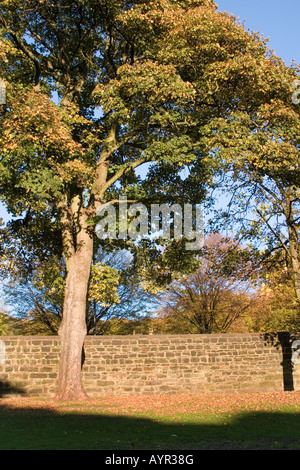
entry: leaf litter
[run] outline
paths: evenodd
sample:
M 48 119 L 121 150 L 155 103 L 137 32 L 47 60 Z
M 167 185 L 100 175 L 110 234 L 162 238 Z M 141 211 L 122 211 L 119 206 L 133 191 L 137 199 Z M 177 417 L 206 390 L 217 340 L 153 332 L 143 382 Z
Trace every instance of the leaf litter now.
M 294 412 L 300 410 L 300 391 L 293 392 L 247 393 L 222 393 L 163 395 L 145 396 L 105 396 L 92 398 L 81 402 L 62 402 L 39 398 L 1 398 L 0 405 L 16 410 L 26 408 L 31 412 L 41 410 L 64 414 L 74 413 L 83 414 L 102 414 L 124 416 L 133 415 L 146 416 L 156 418 L 167 416 L 171 419 L 184 415 L 196 415 L 204 417 L 210 415 L 218 416 L 225 413 L 229 416 L 244 412 L 270 412 L 283 411 L 288 412 L 290 407 Z

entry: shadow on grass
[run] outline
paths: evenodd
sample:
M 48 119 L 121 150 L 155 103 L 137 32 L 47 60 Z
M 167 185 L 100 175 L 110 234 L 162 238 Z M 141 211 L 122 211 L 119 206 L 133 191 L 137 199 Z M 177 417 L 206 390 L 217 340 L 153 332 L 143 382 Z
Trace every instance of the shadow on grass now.
M 278 413 L 261 412 L 240 414 L 237 418 L 231 420 L 227 417 L 214 423 L 205 423 L 198 417 L 189 422 L 183 418 L 173 422 L 166 422 L 145 418 L 98 414 L 78 412 L 57 412 L 50 409 L 28 408 L 12 408 L 0 402 L 0 450 L 108 450 L 112 451 L 123 450 L 137 451 L 142 450 L 203 450 L 216 449 L 220 450 L 259 449 L 300 449 L 300 420 L 299 415 L 291 413 Z
M 0 398 L 2 398 L 6 396 L 13 395 L 25 396 L 26 394 L 26 392 L 20 387 L 15 386 L 10 383 L 11 382 L 0 380 Z

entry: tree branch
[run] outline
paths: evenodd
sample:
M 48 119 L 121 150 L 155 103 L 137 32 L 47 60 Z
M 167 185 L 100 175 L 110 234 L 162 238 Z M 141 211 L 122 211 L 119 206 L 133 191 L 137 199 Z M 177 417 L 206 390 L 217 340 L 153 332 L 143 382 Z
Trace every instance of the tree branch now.
M 104 192 L 110 187 L 120 178 L 131 170 L 138 167 L 139 166 L 148 161 L 148 159 L 144 158 L 140 159 L 126 165 L 115 173 L 106 183 L 103 187 L 103 192 Z
M 58 205 L 58 209 L 60 210 L 60 221 L 62 225 L 62 229 L 63 249 L 66 262 L 67 263 L 69 257 L 75 253 L 75 250 L 73 236 L 73 226 L 72 215 L 71 211 L 68 206 L 67 201 L 67 196 L 65 196 L 65 200 L 60 202 Z
M 34 79 L 35 89 L 39 90 L 39 82 L 41 70 L 39 57 L 37 57 L 24 41 L 20 38 L 18 34 L 10 28 L 8 24 L 4 18 L 2 14 L 0 14 L 0 23 L 6 30 L 9 35 L 12 39 L 18 49 L 24 53 L 33 63 L 35 68 L 35 74 Z

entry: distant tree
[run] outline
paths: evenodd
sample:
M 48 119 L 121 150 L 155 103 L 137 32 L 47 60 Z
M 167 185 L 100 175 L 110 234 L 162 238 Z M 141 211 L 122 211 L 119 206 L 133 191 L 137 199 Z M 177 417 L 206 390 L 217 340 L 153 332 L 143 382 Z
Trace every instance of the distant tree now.
M 105 335 L 123 335 L 146 334 L 150 334 L 153 332 L 152 323 L 152 318 L 148 315 L 146 315 L 142 318 L 136 319 L 132 319 L 113 317 L 109 320 L 102 322 L 105 324 L 101 327 L 105 330 Z
M 18 326 L 17 321 L 13 318 L 7 313 L 0 312 L 0 336 L 6 336 L 13 335 L 17 334 L 18 330 Z
M 232 324 L 242 317 L 252 304 L 250 287 L 254 288 L 250 279 L 254 268 L 251 262 L 251 253 L 232 240 L 214 233 L 206 238 L 201 257 L 201 267 L 193 274 L 171 284 L 166 293 L 161 296 L 165 305 L 161 312 L 165 323 L 170 325 L 170 329 L 179 332 L 204 333 L 224 333 L 230 328 Z
M 260 288 L 258 289 L 251 307 L 247 312 L 245 319 L 245 323 L 249 331 L 261 331 L 265 332 L 286 331 L 297 333 L 300 331 L 300 311 L 298 302 L 294 294 L 294 285 L 290 271 L 284 265 L 284 256 L 281 260 L 283 263 L 279 263 L 280 259 L 276 258 L 270 267 L 270 263 L 260 272 L 261 282 Z
M 62 318 L 65 282 L 65 267 L 63 261 L 53 256 L 43 262 L 29 254 L 21 248 L 18 242 L 10 237 L 10 242 L 2 245 L 3 255 L 0 264 L 0 277 L 3 281 L 3 292 L 7 303 L 13 311 L 15 318 L 18 322 L 19 334 L 57 334 Z M 140 286 L 132 266 L 130 253 L 118 250 L 109 253 L 99 250 L 92 266 L 89 285 L 86 315 L 87 334 L 105 334 L 109 326 L 108 319 L 113 318 L 139 318 L 145 316 L 151 303 L 150 296 Z

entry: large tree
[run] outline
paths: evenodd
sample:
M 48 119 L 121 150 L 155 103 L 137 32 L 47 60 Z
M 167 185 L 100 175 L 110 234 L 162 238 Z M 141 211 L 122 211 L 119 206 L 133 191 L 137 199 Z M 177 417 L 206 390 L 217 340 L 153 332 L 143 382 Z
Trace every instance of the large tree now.
M 0 20 L 2 41 L 0 46 L 1 72 L 7 83 L 7 108 L 1 119 L 1 195 L 9 211 L 16 216 L 24 216 L 22 228 L 26 227 L 42 257 L 55 247 L 55 239 L 62 243 L 66 274 L 62 323 L 60 328 L 61 354 L 58 393 L 60 399 L 82 398 L 86 396 L 81 380 L 81 355 L 86 332 L 85 316 L 89 280 L 94 250 L 96 215 L 103 205 L 126 194 L 129 199 L 150 203 L 177 197 L 182 201 L 198 201 L 203 195 L 203 179 L 209 180 L 212 155 L 206 151 L 211 119 L 240 110 L 252 110 L 257 101 L 268 101 L 283 84 L 272 85 L 278 65 L 268 53 L 265 43 L 255 35 L 250 35 L 227 14 L 217 12 L 216 5 L 211 0 L 141 0 L 134 2 L 123 0 L 83 0 L 69 1 L 7 0 L 1 3 Z M 158 172 L 150 175 L 151 184 L 142 184 L 134 171 L 146 161 L 158 166 Z M 178 175 L 186 165 L 189 173 L 180 191 Z M 163 186 L 169 171 L 171 176 L 167 191 Z

